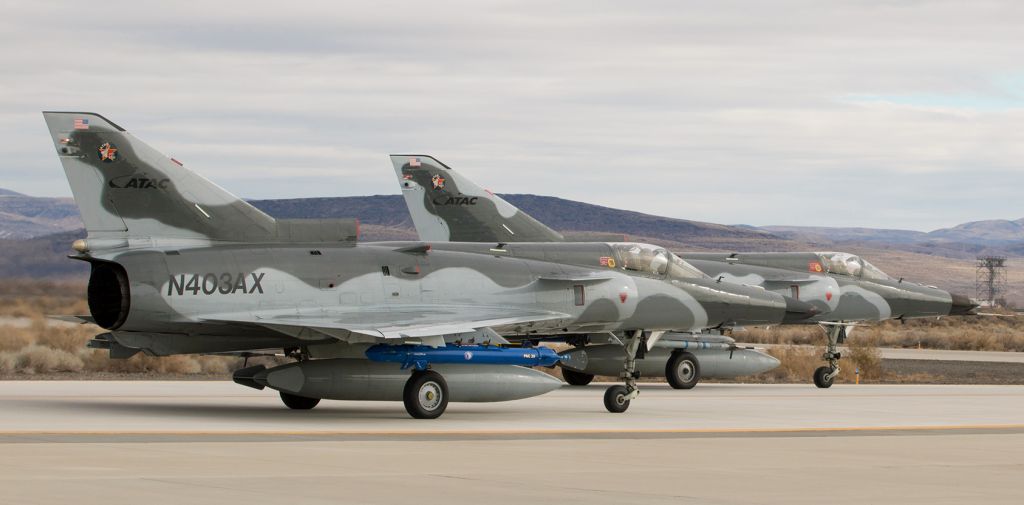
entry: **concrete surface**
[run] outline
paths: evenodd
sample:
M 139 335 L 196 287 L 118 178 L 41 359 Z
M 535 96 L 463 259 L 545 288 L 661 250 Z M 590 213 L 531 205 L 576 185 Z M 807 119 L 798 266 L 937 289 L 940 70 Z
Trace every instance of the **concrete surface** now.
M 983 362 L 1024 363 L 1024 352 L 969 351 L 940 350 L 926 349 L 911 349 L 879 348 L 883 359 L 905 359 L 928 360 Z
M 885 348 L 878 348 L 883 359 L 901 359 L 924 360 L 982 362 L 1018 363 L 1024 363 L 1024 352 L 976 351 L 924 349 Z M 777 344 L 736 344 L 745 347 L 766 348 L 779 347 L 790 347 L 789 345 Z M 847 347 L 840 346 L 840 352 L 845 355 L 850 351 Z M 824 343 L 820 346 L 797 346 L 795 347 L 823 348 Z
M 501 404 L 452 404 L 443 418 L 432 421 L 410 420 L 399 403 L 327 402 L 309 412 L 286 411 L 272 393 L 220 382 L 40 382 L 0 381 L 0 503 L 150 504 L 173 503 L 442 503 L 446 504 L 551 503 L 859 503 L 1023 503 L 1024 495 L 1024 386 L 838 386 L 822 391 L 807 385 L 704 384 L 691 391 L 674 391 L 662 385 L 648 385 L 626 414 L 607 414 L 600 403 L 604 387 L 565 388 L 540 398 Z

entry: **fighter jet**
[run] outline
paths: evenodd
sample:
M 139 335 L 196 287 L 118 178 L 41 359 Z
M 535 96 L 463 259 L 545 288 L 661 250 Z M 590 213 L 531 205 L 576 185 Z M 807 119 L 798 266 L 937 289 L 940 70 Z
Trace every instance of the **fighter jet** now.
M 562 236 L 494 194 L 483 189 L 434 158 L 427 156 L 393 155 L 391 159 L 416 228 L 423 239 L 437 244 L 451 240 L 508 243 L 520 246 L 525 240 L 534 249 L 544 242 L 564 242 Z M 694 388 L 701 376 L 726 378 L 758 373 L 775 368 L 780 363 L 774 357 L 754 349 L 737 347 L 733 339 L 720 335 L 672 332 L 663 337 L 638 365 L 644 376 L 665 376 L 673 387 L 683 389 Z M 587 385 L 596 375 L 616 375 L 621 368 L 622 347 L 613 343 L 603 345 L 604 335 L 576 336 L 565 340 L 579 347 L 589 343 L 585 351 L 565 353 L 567 360 L 562 363 L 562 375 L 572 385 Z M 811 303 L 814 311 L 831 310 L 827 305 Z M 748 320 L 717 326 L 730 327 L 739 324 L 758 324 Z M 610 263 L 605 258 L 604 265 L 614 268 L 629 268 L 625 265 Z M 712 284 L 719 287 L 731 285 L 716 279 Z M 691 276 L 711 279 L 694 270 Z M 807 289 L 804 294 L 813 293 L 813 289 Z
M 859 257 L 846 253 L 683 253 L 679 256 L 718 282 L 754 286 L 814 305 L 819 314 L 793 322 L 797 324 L 818 323 L 825 328 L 827 348 L 823 358 L 829 364 L 815 370 L 813 381 L 818 387 L 829 388 L 839 372 L 837 347 L 845 338 L 852 323 L 871 321 L 968 314 L 978 305 L 965 296 L 955 295 L 937 288 L 894 279 Z M 562 241 L 562 236 L 491 192 L 481 188 L 455 170 L 428 156 L 400 156 L 392 156 L 392 164 L 417 231 L 423 239 L 435 241 L 451 240 L 491 242 L 542 241 Z M 641 370 L 646 375 L 664 373 L 672 385 L 681 389 L 693 387 L 699 379 L 699 374 L 731 362 L 721 359 L 725 351 L 731 359 L 736 353 L 730 342 L 710 341 L 705 337 L 679 339 L 675 347 L 647 357 Z M 612 346 L 582 346 L 565 354 L 569 358 L 562 362 L 563 375 L 570 384 L 586 385 L 597 375 L 606 375 L 614 369 L 612 357 L 622 352 Z M 705 353 L 707 360 L 679 350 L 689 347 L 718 351 Z M 663 346 L 673 339 L 662 339 Z M 439 189 L 435 181 L 444 181 Z
M 818 367 L 813 376 L 813 383 L 820 388 L 829 388 L 840 371 L 838 345 L 843 343 L 854 324 L 861 322 L 874 322 L 892 319 L 904 320 L 916 318 L 972 315 L 979 305 L 967 296 L 953 293 L 935 287 L 893 278 L 859 256 L 843 252 L 793 252 L 786 253 L 683 253 L 682 256 L 709 275 L 735 282 L 758 283 L 769 286 L 772 276 L 803 275 L 835 281 L 839 285 L 838 297 L 833 290 L 826 293 L 829 302 L 836 301 L 833 309 L 827 313 L 809 318 L 804 321 L 822 323 L 826 336 L 826 352 L 822 355 L 828 366 Z M 791 286 L 777 285 L 771 286 L 775 292 L 787 292 L 798 298 L 801 284 L 795 282 Z
M 607 389 L 604 399 L 607 410 L 622 413 L 638 395 L 636 361 L 670 329 L 696 329 L 739 321 L 779 322 L 813 316 L 813 307 L 760 289 L 715 283 L 663 248 L 638 243 L 450 244 L 435 246 L 425 242 L 359 243 L 356 220 L 276 220 L 164 155 L 99 114 L 87 112 L 44 112 L 44 117 L 87 230 L 87 238 L 75 241 L 73 259 L 88 262 L 91 269 L 87 292 L 90 314 L 78 318 L 108 330 L 91 341 L 90 347 L 108 349 L 112 358 L 127 358 L 139 352 L 160 356 L 188 353 L 255 353 L 277 349 L 297 362 L 268 369 L 259 365 L 234 372 L 234 381 L 251 387 L 276 389 L 289 409 L 310 409 L 322 399 L 401 401 L 414 418 L 437 418 L 451 401 L 484 402 L 526 398 L 551 391 L 562 382 L 529 367 L 554 365 L 565 358 L 544 347 L 510 346 L 510 337 L 526 342 L 543 335 L 618 334 L 627 352 L 619 359 L 624 383 Z

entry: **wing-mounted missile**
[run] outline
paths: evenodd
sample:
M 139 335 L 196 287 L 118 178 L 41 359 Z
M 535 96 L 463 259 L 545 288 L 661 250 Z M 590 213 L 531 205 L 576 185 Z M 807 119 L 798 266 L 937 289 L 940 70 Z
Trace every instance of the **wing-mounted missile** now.
M 449 345 L 437 348 L 423 345 L 393 345 L 379 344 L 368 348 L 365 353 L 369 361 L 399 363 L 402 369 L 414 368 L 423 371 L 433 364 L 515 365 L 528 367 L 541 366 L 553 366 L 564 359 L 553 350 L 545 347 L 527 348 L 513 348 L 475 345 L 471 346 Z

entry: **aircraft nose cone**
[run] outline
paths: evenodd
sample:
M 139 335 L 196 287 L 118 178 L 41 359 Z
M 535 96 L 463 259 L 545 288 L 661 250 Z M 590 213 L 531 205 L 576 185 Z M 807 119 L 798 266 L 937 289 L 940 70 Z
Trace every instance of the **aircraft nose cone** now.
M 818 308 L 810 304 L 787 296 L 783 296 L 786 304 L 786 310 L 782 323 L 793 323 L 803 321 L 816 315 L 820 312 Z
M 975 315 L 974 309 L 978 308 L 979 304 L 967 296 L 951 293 L 952 301 L 950 311 L 950 315 Z

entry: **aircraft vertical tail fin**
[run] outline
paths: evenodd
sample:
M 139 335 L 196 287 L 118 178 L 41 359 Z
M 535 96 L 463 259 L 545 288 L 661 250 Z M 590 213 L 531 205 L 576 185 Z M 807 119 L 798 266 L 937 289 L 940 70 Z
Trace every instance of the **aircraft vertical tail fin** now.
M 226 241 L 252 241 L 273 238 L 277 233 L 275 220 L 254 207 L 149 146 L 99 114 L 87 112 L 43 112 L 45 120 L 90 237 L 113 238 L 178 238 Z
M 480 187 L 454 170 L 432 157 L 421 155 L 391 155 L 391 160 L 416 229 L 422 240 L 439 242 L 448 241 L 473 242 L 555 242 L 564 240 L 562 235 L 546 226 L 498 196 Z

